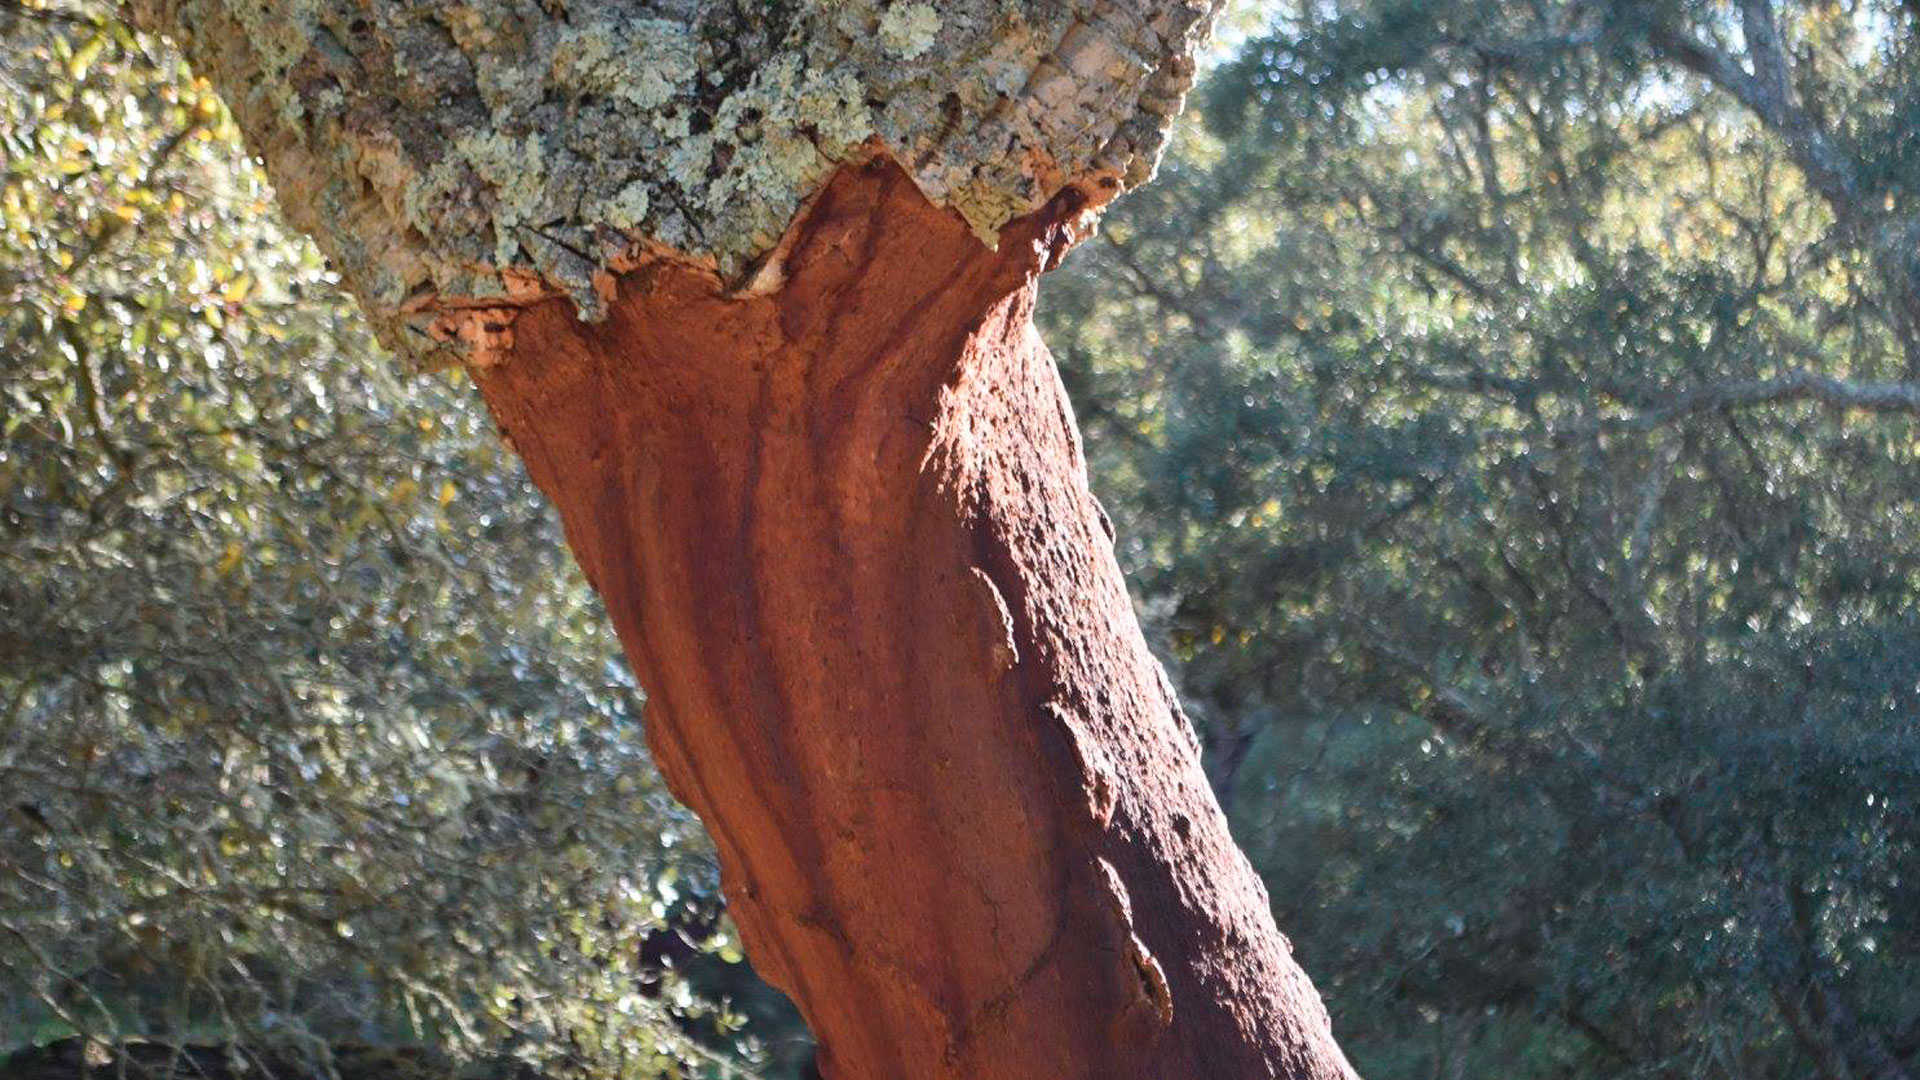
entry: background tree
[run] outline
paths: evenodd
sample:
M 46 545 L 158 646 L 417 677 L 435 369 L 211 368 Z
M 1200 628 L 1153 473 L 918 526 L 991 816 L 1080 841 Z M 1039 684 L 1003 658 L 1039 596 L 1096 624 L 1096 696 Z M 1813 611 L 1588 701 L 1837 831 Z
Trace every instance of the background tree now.
M 1912 452 L 1920 394 L 1909 359 L 1916 89 L 1911 14 L 1896 4 L 1461 3 L 1289 4 L 1206 84 L 1207 130 L 1178 147 L 1159 185 L 1115 211 L 1090 259 L 1066 272 L 1049 308 L 1135 586 L 1172 651 L 1208 748 L 1209 771 L 1330 1001 L 1366 1076 L 1906 1076 L 1918 1050 L 1912 787 L 1920 760 Z

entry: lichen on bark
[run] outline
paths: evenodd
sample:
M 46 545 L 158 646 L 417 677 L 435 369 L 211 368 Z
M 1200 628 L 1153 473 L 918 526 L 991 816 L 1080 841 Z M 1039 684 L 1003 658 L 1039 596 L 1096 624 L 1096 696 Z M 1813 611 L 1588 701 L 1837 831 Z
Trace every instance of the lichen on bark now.
M 221 90 L 297 224 L 317 238 L 390 345 L 414 355 L 447 345 L 433 323 L 450 309 L 501 307 L 566 293 L 589 320 L 603 312 L 613 273 L 652 255 L 695 261 L 738 283 L 775 247 L 797 211 L 840 162 L 877 150 L 897 158 L 933 202 L 959 212 L 984 240 L 1069 185 L 1083 185 L 1096 202 L 1147 179 L 1192 76 L 1191 54 L 1220 0 L 408 0 L 129 0 L 144 23 L 179 35 L 191 62 Z

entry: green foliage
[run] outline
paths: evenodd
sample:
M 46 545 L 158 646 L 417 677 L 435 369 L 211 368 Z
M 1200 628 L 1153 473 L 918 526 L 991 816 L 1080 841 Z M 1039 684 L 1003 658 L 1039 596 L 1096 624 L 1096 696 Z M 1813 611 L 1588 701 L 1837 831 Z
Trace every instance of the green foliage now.
M 1099 238 L 1049 282 L 1045 310 L 1142 608 L 1202 726 L 1210 774 L 1367 1077 L 1897 1077 L 1920 1068 L 1920 620 L 1920 82 L 1911 3 L 1687 0 L 1304 0 L 1273 5 L 1210 76 L 1159 182 L 1117 205 Z M 220 108 L 165 50 L 89 7 L 0 7 L 0 1046 L 78 1031 L 321 1045 L 339 1040 L 418 1041 L 594 1074 L 720 1073 L 714 1050 L 770 1061 L 717 998 L 731 993 L 761 1032 L 791 1031 L 792 1016 L 734 965 L 703 840 L 643 760 L 633 688 L 546 511 L 457 379 L 399 372 L 373 351 L 310 248 L 280 230 Z
M 90 5 L 0 7 L 0 508 L 0 1048 L 67 1034 L 267 1041 L 315 1054 L 334 1039 L 434 1043 L 461 1054 L 511 1053 L 546 1069 L 612 1076 L 719 1074 L 708 1048 L 734 1045 L 738 1018 L 670 972 L 641 970 L 647 945 L 694 913 L 705 950 L 731 950 L 726 930 L 706 919 L 716 892 L 703 836 L 651 771 L 637 729 L 638 693 L 545 508 L 460 379 L 404 373 L 378 354 L 312 248 L 283 230 L 218 101 L 165 49 Z
M 1043 304 L 1142 606 L 1202 724 L 1211 774 L 1333 1012 L 1337 1032 L 1365 1076 L 1889 1076 L 1920 1067 L 1920 863 L 1913 792 L 1920 789 L 1920 387 L 1913 319 L 1920 58 L 1907 9 L 1890 3 L 1688 4 L 1383 1 L 1274 5 L 1271 25 L 1202 84 L 1205 125 L 1188 128 L 1157 184 L 1123 202 Z

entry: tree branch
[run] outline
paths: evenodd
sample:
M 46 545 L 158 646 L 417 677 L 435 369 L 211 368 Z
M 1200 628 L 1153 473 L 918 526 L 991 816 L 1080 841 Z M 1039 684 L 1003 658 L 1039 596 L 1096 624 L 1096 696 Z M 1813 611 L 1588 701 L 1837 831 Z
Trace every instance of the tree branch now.
M 1106 243 L 1115 260 L 1125 272 L 1129 283 L 1136 293 L 1153 300 L 1167 310 L 1186 316 L 1203 338 L 1216 339 L 1223 336 L 1223 330 L 1215 320 L 1187 298 L 1176 295 L 1160 283 L 1157 277 L 1142 267 L 1129 247 L 1115 238 L 1111 231 L 1102 229 L 1099 234 Z
M 1812 372 L 1800 371 L 1772 379 L 1736 381 L 1684 393 L 1669 406 L 1647 410 L 1605 426 L 1634 430 L 1648 430 L 1706 412 L 1780 402 L 1811 401 L 1834 408 L 1920 415 L 1920 382 L 1854 382 Z
M 1768 0 L 1743 0 L 1743 29 L 1754 71 L 1745 70 L 1734 56 L 1673 26 L 1661 25 L 1649 32 L 1648 41 L 1660 54 L 1733 96 L 1738 101 L 1784 141 L 1795 162 L 1842 222 L 1855 220 L 1859 207 L 1857 185 L 1851 169 L 1829 139 L 1795 99 L 1787 57 Z

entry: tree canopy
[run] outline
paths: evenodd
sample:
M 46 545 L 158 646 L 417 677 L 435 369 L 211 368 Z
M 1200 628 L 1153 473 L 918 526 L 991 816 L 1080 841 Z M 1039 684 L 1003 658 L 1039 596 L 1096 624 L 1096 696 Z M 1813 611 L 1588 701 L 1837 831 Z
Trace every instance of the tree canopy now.
M 1460 3 L 1290 4 L 1204 83 L 1206 125 L 1191 127 L 1160 183 L 1120 206 L 1050 307 L 1141 602 L 1155 613 L 1204 728 L 1214 776 L 1305 954 L 1364 1075 L 1889 1075 L 1919 1049 L 1913 786 L 1920 763 L 1914 456 L 1917 396 L 1908 316 L 1915 245 L 1916 54 L 1907 10 L 1888 4 Z

